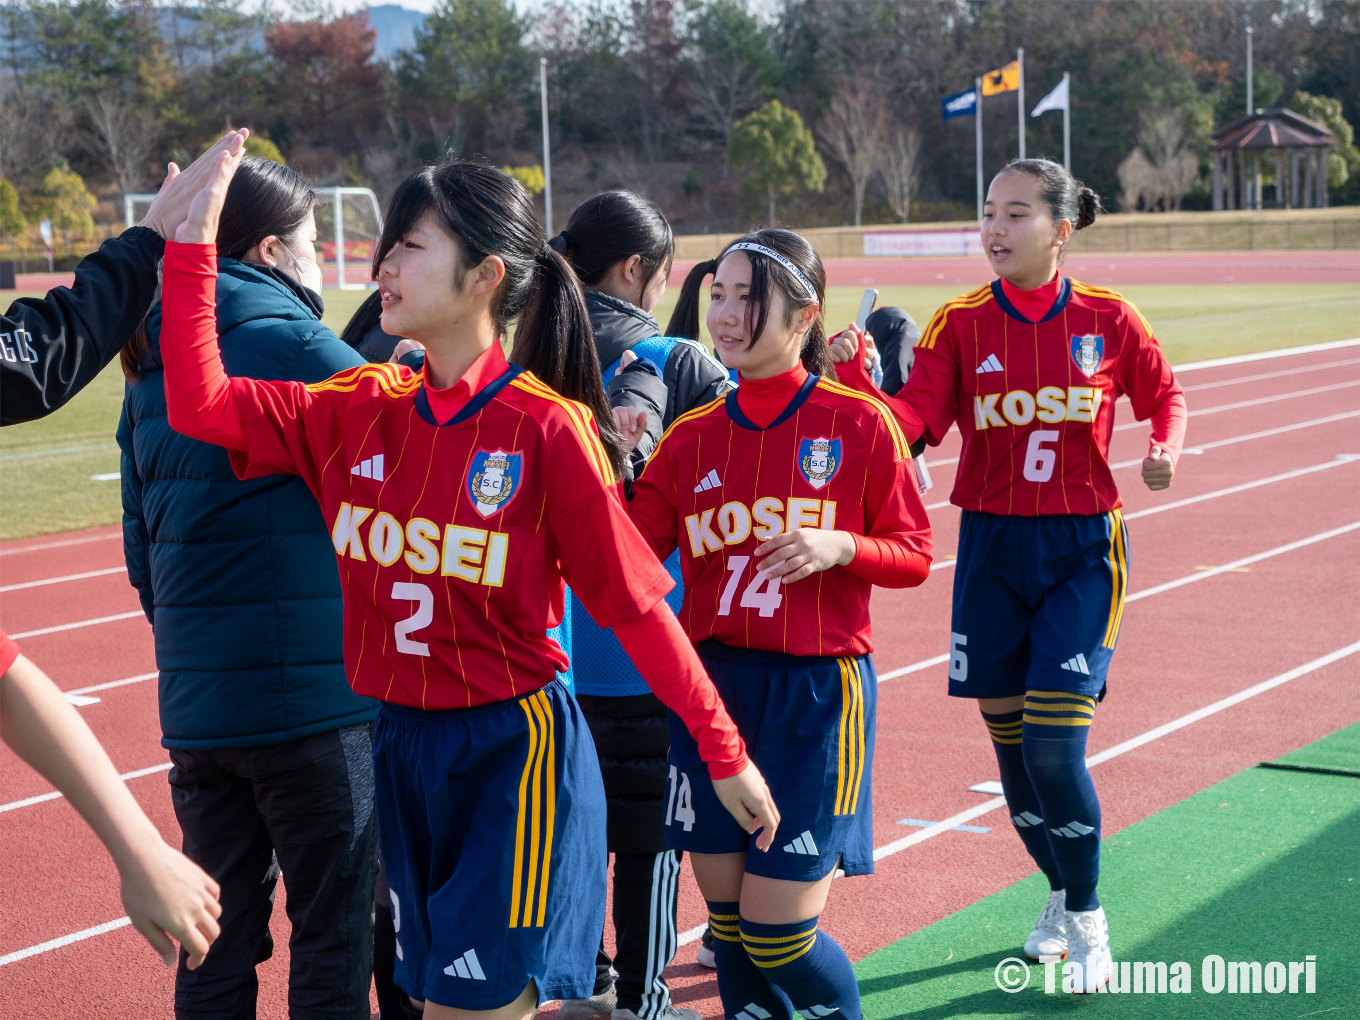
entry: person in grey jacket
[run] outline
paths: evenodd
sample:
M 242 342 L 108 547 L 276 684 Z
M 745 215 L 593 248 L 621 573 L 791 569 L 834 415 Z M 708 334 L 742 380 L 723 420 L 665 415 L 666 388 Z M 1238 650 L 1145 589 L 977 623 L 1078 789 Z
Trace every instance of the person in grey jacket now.
M 168 422 L 159 340 L 159 304 L 122 356 L 128 383 L 118 437 L 123 456 L 124 543 L 130 578 L 155 634 L 162 740 L 172 757 L 171 795 L 187 854 L 221 885 L 221 936 L 202 967 L 177 973 L 175 1003 L 177 1020 L 248 1020 L 256 1015 L 256 965 L 272 955 L 269 927 L 275 884 L 282 873 L 291 923 L 289 1003 L 292 1018 L 368 1018 L 372 966 L 371 915 L 377 848 L 371 739 L 376 703 L 353 694 L 345 675 L 342 647 L 342 598 L 332 542 L 317 501 L 300 477 L 280 474 L 239 481 L 226 450 L 176 433 Z M 323 324 L 311 188 L 295 170 L 247 156 L 232 181 L 218 231 L 217 330 L 227 374 L 314 383 L 365 361 Z

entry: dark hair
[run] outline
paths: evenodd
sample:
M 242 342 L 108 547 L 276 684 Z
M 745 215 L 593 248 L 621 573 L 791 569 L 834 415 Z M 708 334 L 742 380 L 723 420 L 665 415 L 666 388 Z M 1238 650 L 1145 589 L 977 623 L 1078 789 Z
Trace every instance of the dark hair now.
M 608 191 L 588 199 L 574 210 L 564 230 L 549 242 L 553 249 L 566 257 L 585 287 L 597 287 L 611 267 L 635 254 L 640 256 L 644 291 L 658 272 L 668 272 L 674 255 L 674 239 L 671 227 L 658 206 L 644 197 L 628 191 Z
M 667 329 L 667 334 L 697 340 L 699 336 L 699 300 L 704 278 L 716 272 L 719 265 L 737 243 L 754 243 L 778 252 L 796 266 L 815 288 L 819 310 L 813 326 L 807 331 L 800 353 L 801 360 L 809 373 L 825 376 L 833 371 L 822 314 L 825 304 L 825 273 L 819 256 L 806 239 L 791 231 L 769 228 L 750 233 L 729 243 L 716 259 L 697 264 L 687 276 Z M 757 341 L 766 326 L 771 287 L 776 287 L 786 300 L 785 326 L 790 324 L 795 313 L 813 303 L 805 289 L 788 270 L 773 259 L 758 252 L 745 251 L 753 265 L 747 310 L 748 350 Z
M 1033 178 L 1040 182 L 1040 194 L 1053 221 L 1071 220 L 1074 231 L 1090 226 L 1104 210 L 1098 194 L 1078 180 L 1062 165 L 1046 159 L 1015 159 L 1006 164 L 998 174 L 1017 173 Z
M 425 213 L 434 212 L 444 230 L 456 240 L 464 258 L 454 283 L 458 285 L 466 272 L 494 254 L 505 264 L 505 277 L 493 297 L 491 308 L 497 334 L 503 336 L 510 322 L 518 318 L 511 360 L 560 394 L 586 405 L 595 417 L 600 436 L 616 472 L 620 475 L 626 454 L 607 399 L 581 284 L 566 259 L 547 246 L 532 200 L 520 182 L 494 167 L 470 162 L 451 161 L 414 172 L 399 185 L 390 202 L 382 236 L 374 252 L 374 278 L 384 258 Z
M 220 218 L 216 241 L 218 257 L 239 259 L 270 235 L 285 239 L 294 234 L 315 206 L 315 195 L 307 181 L 295 170 L 269 160 L 248 156 L 243 158 L 228 188 Z M 134 382 L 140 378 L 142 360 L 150 348 L 149 332 L 144 319 L 120 353 L 120 363 L 126 378 Z
M 366 336 L 380 321 L 382 313 L 381 294 L 375 290 L 365 299 L 355 311 L 340 334 L 340 339 L 349 346 L 357 350 L 363 342 Z
M 231 180 L 222 211 L 216 238 L 218 256 L 239 259 L 271 234 L 285 240 L 294 234 L 315 206 L 315 195 L 310 185 L 296 170 L 259 157 L 245 157 Z

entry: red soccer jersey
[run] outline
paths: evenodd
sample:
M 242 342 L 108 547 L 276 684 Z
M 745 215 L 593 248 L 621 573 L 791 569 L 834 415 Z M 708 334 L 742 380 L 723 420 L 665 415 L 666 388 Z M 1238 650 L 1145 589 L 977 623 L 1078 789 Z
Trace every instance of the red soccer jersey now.
M 1139 421 L 1147 418 L 1181 390 L 1145 318 L 1118 293 L 1064 278 L 1057 300 L 1044 318 L 1032 323 L 1012 306 L 998 280 L 945 304 L 936 313 L 915 347 L 915 360 L 906 385 L 898 394 L 925 424 L 927 440 L 934 446 L 956 421 L 964 440 L 951 501 L 964 509 L 1011 515 L 1092 514 L 1106 512 L 1122 505 L 1107 458 L 1117 397 L 1127 394 Z
M 730 645 L 808 656 L 862 655 L 872 651 L 869 614 L 870 582 L 837 565 L 786 586 L 755 571 L 755 548 L 778 534 L 800 528 L 821 528 L 896 540 L 928 559 L 931 550 L 929 523 L 918 494 L 905 437 L 883 404 L 836 382 L 809 376 L 785 410 L 763 430 L 750 421 L 738 406 L 736 391 L 678 418 L 665 434 L 637 483 L 628 509 L 663 559 L 679 546 L 685 592 L 679 618 L 693 642 L 712 637 Z
M 255 384 L 239 402 L 250 451 L 230 454 L 242 478 L 287 471 L 301 475 L 315 494 L 330 527 L 343 585 L 345 658 L 352 686 L 358 694 L 424 709 L 462 708 L 504 700 L 544 686 L 568 663 L 564 652 L 544 634 L 562 620 L 564 574 L 596 620 L 605 626 L 639 617 L 674 585 L 627 517 L 589 409 L 555 393 L 533 375 L 508 365 L 495 345 L 469 371 L 484 383 L 455 416 L 437 425 L 421 376 L 393 364 L 358 367 L 316 384 Z

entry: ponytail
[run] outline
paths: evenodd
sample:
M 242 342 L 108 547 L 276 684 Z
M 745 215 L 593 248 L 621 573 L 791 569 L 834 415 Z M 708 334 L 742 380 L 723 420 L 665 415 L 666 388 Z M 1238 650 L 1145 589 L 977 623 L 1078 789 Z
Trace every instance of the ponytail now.
M 384 259 L 422 216 L 431 212 L 463 253 L 463 273 L 480 264 L 488 255 L 497 255 L 505 264 L 505 276 L 490 306 L 497 334 L 504 337 L 512 320 L 519 319 L 511 359 L 565 397 L 584 403 L 595 417 L 600 437 L 618 476 L 627 458 L 603 388 L 598 358 L 580 284 L 560 252 L 547 246 L 531 199 L 522 185 L 495 167 L 470 162 L 452 161 L 413 172 L 396 190 L 390 202 L 382 236 L 374 250 L 374 278 Z
M 530 294 L 518 320 L 510 361 L 530 372 L 561 395 L 586 405 L 595 417 L 600 436 L 617 476 L 622 477 L 626 451 L 609 405 L 583 292 L 569 264 L 555 248 L 547 248 L 537 257 Z
M 674 310 L 666 328 L 666 335 L 694 340 L 700 340 L 700 326 L 699 317 L 700 295 L 704 279 L 716 272 L 718 262 L 714 258 L 695 265 L 688 274 L 683 284 Z

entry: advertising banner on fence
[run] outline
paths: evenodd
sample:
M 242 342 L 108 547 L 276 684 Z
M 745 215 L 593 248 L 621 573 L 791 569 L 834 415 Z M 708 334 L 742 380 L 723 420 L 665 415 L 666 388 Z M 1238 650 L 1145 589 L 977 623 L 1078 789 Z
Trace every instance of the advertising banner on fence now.
M 864 255 L 900 257 L 927 256 L 982 255 L 983 251 L 979 232 L 975 230 L 943 230 L 939 231 L 866 232 L 863 236 Z

